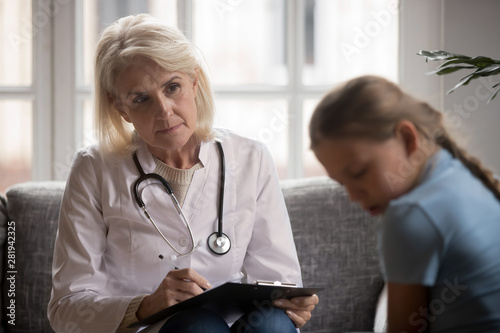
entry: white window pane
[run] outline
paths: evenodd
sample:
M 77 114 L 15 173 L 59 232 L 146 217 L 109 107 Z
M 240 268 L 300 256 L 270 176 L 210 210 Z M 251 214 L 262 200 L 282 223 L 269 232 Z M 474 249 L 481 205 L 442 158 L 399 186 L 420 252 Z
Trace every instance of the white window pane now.
M 265 144 L 273 156 L 274 162 L 277 168 L 279 177 L 283 179 L 287 177 L 288 144 L 287 140 L 288 134 L 288 115 L 287 102 L 284 100 L 265 100 L 221 99 L 216 101 L 217 109 L 214 124 L 216 128 L 226 128 L 239 134 L 259 141 Z
M 168 24 L 173 26 L 177 26 L 177 0 L 148 0 L 148 13 L 160 19 Z
M 306 29 L 305 52 L 305 65 L 303 69 L 303 82 L 307 85 L 328 85 L 357 76 L 367 74 L 373 74 L 382 76 L 397 82 L 398 50 L 398 1 L 390 0 L 379 0 L 363 1 L 341 0 L 336 1 L 326 0 L 306 0 L 305 4 L 306 14 L 305 21 Z
M 32 22 L 31 0 L 21 0 L 11 1 L 5 0 L 0 2 L 0 85 L 11 86 L 30 86 L 32 83 L 32 40 L 33 34 L 40 25 L 50 24 L 50 18 L 45 12 L 41 11 L 35 15 Z
M 4 192 L 7 187 L 17 183 L 31 180 L 32 156 L 32 105 L 31 101 L 5 100 L 0 100 L 0 176 L 0 192 Z
M 93 80 L 93 60 L 95 49 L 97 42 L 98 34 L 100 33 L 97 21 L 97 0 L 85 0 L 83 3 L 83 34 L 82 39 L 83 46 L 81 50 L 83 51 L 82 57 L 83 63 L 80 68 L 82 68 L 83 72 L 82 85 L 91 85 Z
M 215 85 L 256 85 L 260 84 L 273 85 L 284 85 L 288 81 L 285 52 L 285 2 L 281 0 L 259 0 L 245 1 L 241 0 L 225 1 L 217 1 L 195 0 L 193 4 L 193 40 L 203 53 L 211 71 Z
M 177 0 L 82 0 L 83 20 L 83 35 L 81 43 L 83 43 L 82 53 L 83 64 L 81 64 L 82 72 L 81 76 L 82 80 L 81 85 L 90 86 L 93 81 L 93 65 L 95 48 L 98 41 L 98 37 L 103 29 L 121 17 L 143 13 L 148 13 L 160 19 L 173 26 L 177 26 Z
M 96 134 L 94 128 L 94 121 L 93 104 L 93 100 L 89 99 L 85 99 L 83 102 L 83 140 L 83 145 L 88 145 L 97 142 L 96 138 Z
M 319 100 L 306 99 L 303 103 L 303 153 L 304 177 L 325 176 L 327 174 L 323 166 L 320 164 L 315 155 L 310 148 L 309 124 L 313 112 Z

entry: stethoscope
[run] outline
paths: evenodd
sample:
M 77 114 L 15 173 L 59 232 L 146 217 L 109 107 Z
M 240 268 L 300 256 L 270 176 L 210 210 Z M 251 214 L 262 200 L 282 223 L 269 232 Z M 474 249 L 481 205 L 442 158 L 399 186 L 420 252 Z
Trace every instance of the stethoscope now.
M 136 152 L 133 152 L 133 159 L 140 174 L 140 176 L 134 184 L 133 192 L 136 202 L 143 210 L 146 217 L 153 225 L 163 239 L 178 255 L 171 256 L 170 260 L 174 260 L 178 257 L 188 256 L 195 252 L 200 246 L 200 242 L 196 244 L 194 238 L 191 227 L 187 220 L 183 211 L 168 182 L 158 174 L 152 173 L 145 174 L 145 173 L 138 160 Z M 183 253 L 176 249 L 172 244 L 165 236 L 154 221 L 148 212 L 138 190 L 140 184 L 147 179 L 155 179 L 161 182 L 167 193 L 171 198 L 176 209 L 183 222 L 187 228 L 192 242 L 192 246 L 190 251 Z M 219 201 L 218 214 L 218 230 L 210 235 L 207 240 L 207 244 L 209 248 L 214 254 L 223 255 L 229 251 L 231 246 L 231 242 L 228 236 L 223 233 L 223 208 L 224 196 L 225 174 L 225 161 L 224 154 L 221 143 L 216 141 L 219 152 L 221 165 Z

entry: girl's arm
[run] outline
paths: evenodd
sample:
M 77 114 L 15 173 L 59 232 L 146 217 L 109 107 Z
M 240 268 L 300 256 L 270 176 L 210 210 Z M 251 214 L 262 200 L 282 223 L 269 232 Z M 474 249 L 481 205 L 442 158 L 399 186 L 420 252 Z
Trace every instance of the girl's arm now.
M 433 320 L 428 307 L 429 301 L 429 288 L 423 285 L 394 283 L 388 282 L 388 316 L 387 333 L 399 333 L 404 332 L 411 333 L 416 332 L 421 333 L 428 332 L 429 319 Z

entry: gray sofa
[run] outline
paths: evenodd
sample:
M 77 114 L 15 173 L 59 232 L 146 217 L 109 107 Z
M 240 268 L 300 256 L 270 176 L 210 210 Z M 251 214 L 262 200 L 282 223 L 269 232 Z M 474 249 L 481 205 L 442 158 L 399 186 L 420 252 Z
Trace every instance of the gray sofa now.
M 304 285 L 325 287 L 320 294 L 320 302 L 313 313 L 313 319 L 300 331 L 305 332 L 325 332 L 372 331 L 378 297 L 383 287 L 383 281 L 379 268 L 376 247 L 376 237 L 379 220 L 371 217 L 354 204 L 350 203 L 343 189 L 327 178 L 309 178 L 283 181 L 282 186 L 291 221 L 302 270 Z M 30 182 L 12 186 L 0 200 L 0 238 L 3 260 L 1 268 L 2 275 L 2 322 L 0 332 L 52 332 L 46 316 L 46 308 L 50 295 L 52 250 L 57 227 L 59 207 L 64 187 L 64 182 Z

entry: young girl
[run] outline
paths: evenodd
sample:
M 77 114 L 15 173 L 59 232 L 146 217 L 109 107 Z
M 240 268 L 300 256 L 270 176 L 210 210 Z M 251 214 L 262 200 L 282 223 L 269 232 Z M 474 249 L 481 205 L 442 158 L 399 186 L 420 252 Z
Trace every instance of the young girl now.
M 388 332 L 500 332 L 500 188 L 498 180 L 475 159 L 471 157 L 455 143 L 444 127 L 441 113 L 404 93 L 394 84 L 380 77 L 364 76 L 350 81 L 326 95 L 316 108 L 310 124 L 311 148 L 332 178 L 344 185 L 351 199 L 373 215 L 383 214 L 384 219 L 380 231 L 380 263 L 388 285 Z

